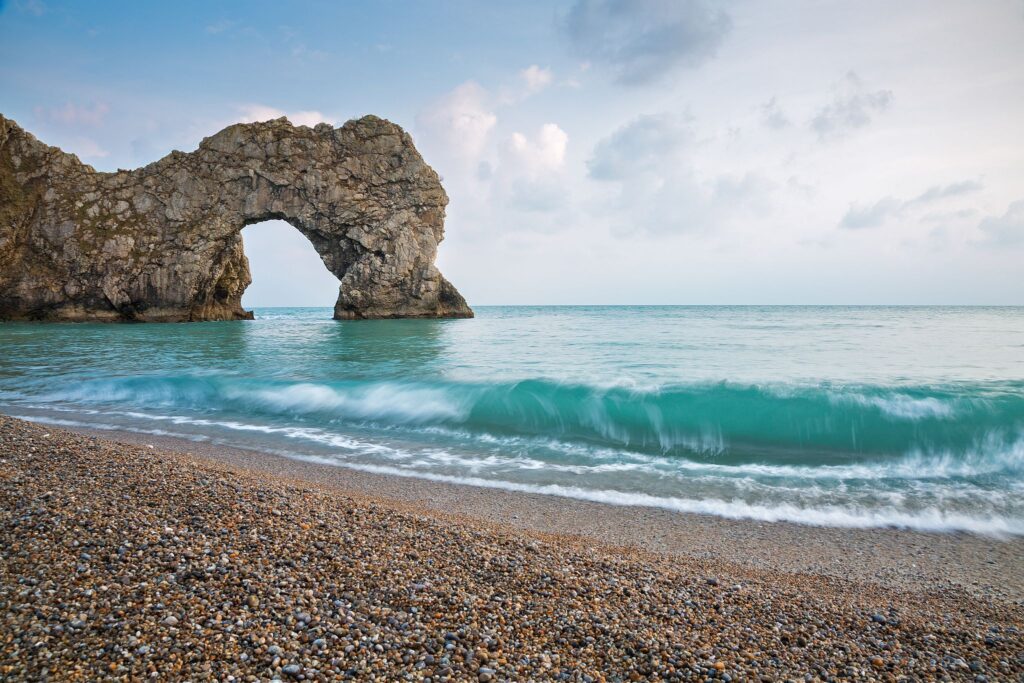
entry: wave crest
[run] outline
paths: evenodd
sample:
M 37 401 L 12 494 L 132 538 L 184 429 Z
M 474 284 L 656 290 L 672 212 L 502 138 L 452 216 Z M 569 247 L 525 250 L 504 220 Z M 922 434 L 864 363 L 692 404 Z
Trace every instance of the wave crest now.
M 680 456 L 711 464 L 765 463 L 776 466 L 814 465 L 828 470 L 898 456 L 915 456 L 944 470 L 981 469 L 993 453 L 1016 452 L 1008 447 L 1024 436 L 1024 394 L 1018 389 L 901 387 L 763 386 L 722 383 L 668 386 L 654 389 L 576 385 L 540 380 L 490 384 L 432 381 L 269 382 L 226 377 L 137 377 L 87 382 L 47 398 L 52 401 L 167 407 L 241 415 L 306 416 L 317 421 L 367 424 L 389 429 L 450 428 L 481 438 L 534 437 L 662 456 Z M 1000 466 L 1020 467 L 1018 457 L 1002 458 Z

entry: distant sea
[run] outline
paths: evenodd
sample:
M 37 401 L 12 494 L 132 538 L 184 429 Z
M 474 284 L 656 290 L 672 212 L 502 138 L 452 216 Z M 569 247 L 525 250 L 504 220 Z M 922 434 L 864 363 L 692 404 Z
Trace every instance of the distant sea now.
M 475 320 L 332 321 L 330 308 L 256 309 L 256 321 L 180 324 L 0 324 L 0 412 L 45 423 L 162 435 L 249 448 L 348 468 L 481 486 L 740 518 L 850 527 L 898 527 L 1007 535 L 1024 534 L 1024 308 L 940 307 L 478 307 Z

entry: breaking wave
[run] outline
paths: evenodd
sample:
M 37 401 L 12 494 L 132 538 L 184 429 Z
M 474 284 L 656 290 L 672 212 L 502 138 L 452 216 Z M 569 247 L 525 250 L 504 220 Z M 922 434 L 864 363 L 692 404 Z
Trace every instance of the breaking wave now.
M 540 379 L 516 382 L 392 381 L 297 382 L 245 379 L 221 374 L 93 379 L 70 384 L 59 390 L 7 394 L 0 401 L 25 417 L 58 425 L 78 425 L 235 445 L 367 471 L 622 505 L 638 505 L 734 518 L 852 527 L 893 527 L 1006 535 L 1024 534 L 1024 514 L 1018 501 L 1024 497 L 1024 390 L 1016 383 L 909 387 L 708 383 L 647 388 L 569 384 Z
M 931 462 L 943 470 L 1021 468 L 1020 443 L 1024 429 L 1024 394 L 1019 387 L 908 387 L 763 386 L 722 383 L 666 386 L 655 390 L 573 385 L 541 380 L 488 384 L 445 382 L 358 381 L 325 383 L 263 381 L 201 377 L 142 377 L 88 381 L 46 398 L 50 401 L 95 404 L 117 404 L 298 418 L 337 423 L 371 424 L 383 428 L 452 428 L 479 438 L 540 437 L 663 456 L 682 456 L 712 463 L 763 462 L 776 466 L 804 465 L 810 455 L 816 467 L 844 467 L 876 456 L 889 460 L 895 453 L 906 457 L 907 468 Z

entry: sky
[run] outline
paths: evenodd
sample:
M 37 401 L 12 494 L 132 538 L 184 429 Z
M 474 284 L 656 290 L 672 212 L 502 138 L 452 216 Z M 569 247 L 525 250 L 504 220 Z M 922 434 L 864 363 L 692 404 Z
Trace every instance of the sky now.
M 294 124 L 333 123 L 373 113 L 408 129 L 427 162 L 440 173 L 451 201 L 437 265 L 473 304 L 1024 304 L 1024 1 L 644 0 L 329 2 L 59 2 L 55 0 L 0 0 L 0 113 L 100 170 L 138 167 L 178 149 L 186 151 L 230 123 L 288 116 Z M 333 305 L 338 284 L 299 231 L 274 220 L 243 231 L 254 280 L 242 301 L 248 306 Z

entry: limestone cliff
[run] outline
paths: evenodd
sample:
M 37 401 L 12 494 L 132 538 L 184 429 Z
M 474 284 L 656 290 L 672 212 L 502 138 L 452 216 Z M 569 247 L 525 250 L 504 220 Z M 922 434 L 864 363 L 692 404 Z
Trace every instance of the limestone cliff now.
M 340 126 L 295 127 L 285 119 L 233 125 L 202 141 L 194 153 L 175 152 L 143 168 L 103 174 L 57 148 L 43 144 L 12 121 L 0 116 L 0 319 L 186 321 L 252 318 L 241 306 L 241 295 L 251 280 L 240 232 L 246 225 L 270 219 L 283 219 L 302 232 L 312 243 L 328 269 L 342 281 L 333 317 L 340 319 L 411 317 L 472 317 L 465 300 L 434 266 L 438 243 L 443 239 L 446 195 L 435 172 L 424 162 L 407 134 L 395 124 L 369 115 Z

